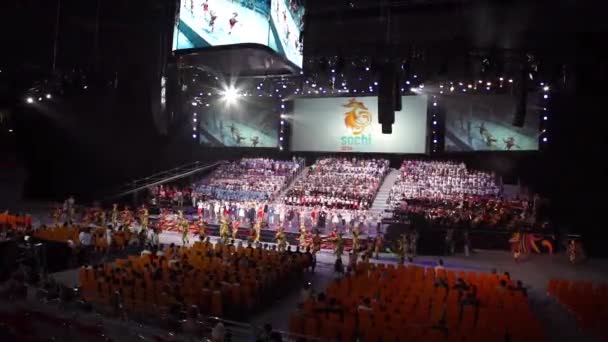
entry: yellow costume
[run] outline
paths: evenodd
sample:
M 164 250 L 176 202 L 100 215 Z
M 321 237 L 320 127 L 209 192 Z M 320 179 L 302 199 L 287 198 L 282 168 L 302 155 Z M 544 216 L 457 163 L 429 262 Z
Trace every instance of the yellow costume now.
M 189 223 L 186 219 L 182 219 L 182 221 L 180 222 L 182 233 L 182 242 L 184 246 L 188 245 L 189 241 L 189 235 L 188 237 L 189 229 Z
M 149 220 L 149 214 L 147 208 L 143 207 L 141 211 L 140 216 L 141 225 L 142 229 L 146 230 L 148 228 Z
M 358 251 L 360 247 L 359 236 L 360 238 L 360 231 L 359 226 L 355 226 L 352 231 L 352 251 L 356 252 L 354 253 L 358 252 Z
M 276 238 L 278 249 L 279 252 L 284 252 L 286 249 L 287 245 L 286 236 L 284 230 L 284 228 L 280 227 L 276 234 L 275 238 Z
M 260 242 L 261 234 L 261 222 L 259 219 L 254 225 L 253 230 L 254 228 L 254 238 L 253 242 L 257 244 L 258 243 Z
M 223 217 L 220 221 L 220 238 L 222 243 L 225 244 L 227 243 L 230 236 L 230 227 L 228 221 L 224 218 Z
M 111 215 L 111 222 L 114 227 L 117 225 L 118 221 L 119 212 L 118 210 L 118 206 L 117 204 L 113 204 L 113 207 Z
M 299 243 L 300 247 L 304 248 L 307 247 L 306 239 L 307 235 L 307 231 L 305 225 L 302 224 L 300 227 Z
M 335 239 L 335 253 L 336 257 L 340 257 L 343 255 L 344 247 L 344 241 L 342 237 L 342 233 L 338 233 Z

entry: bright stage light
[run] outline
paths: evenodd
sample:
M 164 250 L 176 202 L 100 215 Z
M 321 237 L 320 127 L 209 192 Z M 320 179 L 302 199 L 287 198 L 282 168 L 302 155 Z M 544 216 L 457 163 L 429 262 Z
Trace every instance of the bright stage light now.
M 40 102 L 44 99 L 41 97 L 39 97 L 38 100 Z
M 52 98 L 51 94 L 46 94 L 46 99 L 51 99 Z
M 223 94 L 222 95 L 225 101 L 229 103 L 234 103 L 237 99 L 239 95 L 237 89 L 231 86 L 224 90 Z
M 548 118 L 549 117 L 545 116 L 544 115 L 543 120 L 547 121 L 545 120 L 548 120 Z
M 285 114 L 281 114 L 280 117 L 282 119 L 286 118 L 286 115 Z
M 548 140 L 548 138 L 547 137 L 543 137 L 543 142 L 547 142 Z
M 548 95 L 546 93 L 543 97 L 544 99 L 548 99 Z
M 546 92 L 549 91 L 549 86 L 544 86 L 543 90 Z
M 34 99 L 32 97 L 28 97 L 26 100 L 26 102 L 30 104 L 34 102 Z

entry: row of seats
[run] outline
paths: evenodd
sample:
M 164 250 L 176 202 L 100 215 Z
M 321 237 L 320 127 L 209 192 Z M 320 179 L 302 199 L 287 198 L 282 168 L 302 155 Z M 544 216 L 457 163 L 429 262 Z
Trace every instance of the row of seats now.
M 354 274 L 331 283 L 325 291 L 326 300 L 307 299 L 298 311 L 290 315 L 290 332 L 331 340 L 350 341 L 357 340 L 391 342 L 396 341 L 503 341 L 543 341 L 543 336 L 540 324 L 531 311 L 526 297 L 523 292 L 509 290 L 510 280 L 494 274 L 437 270 L 415 266 L 400 266 L 380 264 L 359 263 Z M 454 288 L 460 277 L 468 286 L 469 290 L 459 290 Z
M 171 308 L 177 305 L 184 307 L 197 306 L 201 313 L 222 317 L 227 315 L 233 317 L 251 310 L 280 284 L 286 284 L 295 275 L 299 274 L 307 265 L 306 255 L 298 253 L 280 253 L 276 251 L 239 247 L 225 245 L 196 242 L 191 248 L 169 246 L 161 257 L 148 254 L 140 256 L 132 256 L 96 267 L 82 267 L 80 271 L 80 283 L 84 300 L 107 307 L 116 306 L 118 300 L 128 312 L 141 313 L 149 312 L 168 313 Z
M 608 329 L 604 326 L 608 320 L 608 283 L 598 284 L 594 285 L 591 281 L 571 281 L 565 280 L 553 279 L 548 283 L 547 294 L 554 298 L 567 308 L 571 313 L 575 315 L 579 329 L 588 334 L 600 337 L 603 341 L 608 341 Z

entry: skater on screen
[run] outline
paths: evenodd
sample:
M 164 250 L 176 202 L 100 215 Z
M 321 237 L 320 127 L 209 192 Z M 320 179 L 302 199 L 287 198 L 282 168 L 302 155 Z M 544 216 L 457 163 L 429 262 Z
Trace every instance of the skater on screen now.
M 257 145 L 258 145 L 260 141 L 259 142 L 259 137 L 257 136 L 255 136 L 251 138 L 252 145 L 253 147 L 257 147 Z
M 237 12 L 234 12 L 229 20 L 229 25 L 230 27 L 229 34 L 231 34 L 234 27 L 238 22 L 237 18 L 238 14 Z
M 241 142 L 246 139 L 244 136 L 240 135 L 240 132 L 237 131 L 235 140 L 237 145 L 241 145 Z
M 217 16 L 216 12 L 212 10 L 212 11 L 209 12 L 210 17 L 209 18 L 209 26 L 210 32 L 214 32 L 215 22 L 217 18 Z
M 505 148 L 506 150 L 510 150 L 514 147 L 520 149 L 520 146 L 515 143 L 515 139 L 514 137 L 510 137 L 506 139 L 503 139 L 504 145 L 505 143 Z

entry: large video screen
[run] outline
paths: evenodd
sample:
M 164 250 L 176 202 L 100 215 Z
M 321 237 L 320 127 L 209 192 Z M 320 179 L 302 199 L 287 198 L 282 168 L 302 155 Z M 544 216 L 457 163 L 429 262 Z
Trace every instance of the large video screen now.
M 272 0 L 271 9 L 272 27 L 272 31 L 275 38 L 276 44 L 275 50 L 282 55 L 286 56 L 288 60 L 301 67 L 303 58 L 303 47 L 301 34 L 304 26 L 304 15 L 305 9 L 304 4 L 304 0 Z
M 426 153 L 427 112 L 427 97 L 423 95 L 402 97 L 403 110 L 395 113 L 395 121 L 392 134 L 382 134 L 382 126 L 378 123 L 377 110 L 377 97 L 360 97 L 318 98 L 296 99 L 294 105 L 291 146 L 294 151 L 350 152 L 391 153 Z
M 266 45 L 298 66 L 302 67 L 302 49 L 301 32 L 303 27 L 304 9 L 303 0 L 271 0 L 248 0 L 181 0 L 179 14 L 175 24 L 173 40 L 173 50 L 176 50 L 248 43 Z
M 210 103 L 209 107 L 204 107 L 197 113 L 199 134 L 198 138 L 201 145 L 216 147 L 233 147 L 274 148 L 278 147 L 278 128 L 280 115 L 277 101 L 270 99 L 242 98 L 232 103 L 219 98 Z
M 517 108 L 517 97 L 509 95 L 468 95 L 457 95 L 445 97 L 442 101 L 445 109 L 445 151 L 513 151 L 538 150 L 539 124 L 539 105 L 535 94 L 528 94 L 527 113 L 523 127 L 512 126 Z

